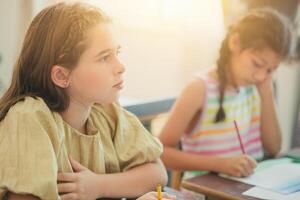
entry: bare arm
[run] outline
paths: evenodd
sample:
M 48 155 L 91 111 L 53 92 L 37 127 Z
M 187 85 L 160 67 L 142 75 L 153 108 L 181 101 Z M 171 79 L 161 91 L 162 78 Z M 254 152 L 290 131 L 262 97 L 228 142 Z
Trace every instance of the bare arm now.
M 281 148 L 282 139 L 281 134 L 281 132 L 279 124 L 275 107 L 275 104 L 273 96 L 271 81 L 271 79 L 270 78 L 269 82 L 264 83 L 265 85 L 258 87 L 258 90 L 260 94 L 261 100 L 261 123 L 262 141 L 264 149 L 272 156 L 276 156 L 279 152 Z
M 162 163 L 159 159 L 155 162 L 147 163 L 133 168 L 125 172 L 121 172 L 112 174 L 96 174 L 80 164 L 80 163 L 72 159 L 70 159 L 73 168 L 76 173 L 58 173 L 58 181 L 60 182 L 58 185 L 58 190 L 62 200 L 81 199 L 85 200 L 90 199 L 95 199 L 103 197 L 117 198 L 124 197 L 137 197 L 142 195 L 149 191 L 154 190 L 157 184 L 164 185 L 167 183 L 167 176 L 166 171 Z
M 165 148 L 162 157 L 163 162 L 169 169 L 188 170 L 203 170 L 219 172 L 235 176 L 248 176 L 253 173 L 256 163 L 253 159 L 246 155 L 243 155 L 232 157 L 223 158 L 214 156 L 205 156 L 197 155 L 181 151 L 176 148 L 180 140 L 181 136 L 185 133 L 187 129 L 191 128 L 195 124 L 192 122 L 197 122 L 199 115 L 203 106 L 205 94 L 205 86 L 203 80 L 195 80 L 186 87 L 172 109 L 170 117 L 160 135 L 160 138 Z
M 194 119 L 198 117 L 196 115 L 202 108 L 205 92 L 205 86 L 203 80 L 194 80 L 188 84 L 176 102 L 174 106 L 171 111 L 170 116 L 162 131 L 160 135 L 160 139 L 164 145 L 164 152 L 162 156 L 162 159 L 167 168 L 175 169 L 188 170 L 201 170 L 207 165 L 211 167 L 208 159 L 204 161 L 200 157 L 192 154 L 183 152 L 177 149 L 180 139 L 189 127 Z M 184 160 L 184 162 L 178 162 L 178 160 Z
M 110 174 L 102 175 L 99 180 L 102 184 L 104 184 L 106 189 L 104 190 L 104 194 L 100 195 L 104 197 L 135 197 L 140 196 L 156 188 L 157 184 L 166 185 L 167 183 L 167 175 L 164 167 L 161 161 L 159 160 L 156 162 L 141 165 L 130 170 L 122 173 Z
M 168 169 L 181 170 L 197 170 L 218 171 L 222 171 L 218 168 L 222 167 L 218 164 L 223 158 L 212 156 L 202 156 L 184 152 L 171 147 L 165 147 L 165 151 L 162 157 L 162 160 L 164 160 L 164 164 L 166 165 Z M 180 162 L 177 161 L 180 160 Z
M 167 181 L 167 175 L 164 167 L 161 161 L 159 159 L 155 162 L 149 163 L 141 165 L 124 172 L 112 174 L 97 174 L 92 172 L 75 161 L 72 160 L 73 168 L 75 164 L 76 170 L 81 170 L 77 173 L 71 173 L 59 174 L 59 181 L 64 181 L 58 185 L 58 189 L 59 193 L 66 193 L 60 197 L 63 199 L 94 199 L 100 197 L 137 197 L 155 189 L 157 184 L 166 185 Z M 39 198 L 29 195 L 18 195 L 20 194 L 8 193 L 8 200 L 39 200 Z

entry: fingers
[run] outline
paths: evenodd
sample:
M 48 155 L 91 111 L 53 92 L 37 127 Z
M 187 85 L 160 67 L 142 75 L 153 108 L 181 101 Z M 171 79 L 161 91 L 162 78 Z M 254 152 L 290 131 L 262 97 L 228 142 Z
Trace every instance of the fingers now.
M 79 200 L 79 196 L 77 194 L 73 193 L 67 193 L 69 194 L 64 194 L 60 196 L 61 200 Z
M 242 177 L 246 177 L 249 176 L 254 173 L 254 169 L 256 166 L 256 161 L 249 156 L 248 155 L 244 155 L 240 161 L 239 164 L 239 168 L 238 166 L 240 173 L 238 174 Z
M 252 157 L 251 157 L 247 155 L 246 154 L 246 159 L 247 163 L 245 163 L 245 165 L 247 172 L 245 175 L 246 176 L 251 176 L 249 175 L 253 174 L 255 167 L 256 169 L 257 163 Z
M 257 164 L 256 159 L 255 161 L 252 157 L 248 156 L 246 157 L 248 157 L 248 161 L 250 165 L 253 169 L 257 167 Z
M 234 171 L 229 175 L 237 177 L 242 177 L 242 170 L 241 166 L 237 165 L 237 167 L 236 165 Z
M 77 180 L 77 175 L 74 173 L 58 173 L 57 180 L 60 182 L 73 182 Z
M 58 192 L 59 194 L 64 193 L 70 193 L 75 191 L 76 189 L 76 184 L 72 183 L 59 183 L 58 186 Z
M 153 191 L 151 192 L 150 192 L 137 199 L 138 200 L 158 200 L 158 193 Z M 163 192 L 161 194 L 162 200 L 176 200 L 176 196 L 168 194 L 169 193 Z
M 243 164 L 242 162 L 241 169 L 242 167 L 241 172 L 241 176 L 244 177 L 250 176 L 253 172 L 253 170 L 249 165 L 247 161 L 246 160 Z
M 74 171 L 75 172 L 79 172 L 85 170 L 86 168 L 77 161 L 72 158 L 73 157 L 69 156 L 70 163 Z
M 152 192 L 154 191 L 150 192 L 149 192 L 140 197 L 141 198 L 135 199 L 138 200 L 157 200 L 157 192 Z
M 252 174 L 253 173 L 253 169 L 249 163 L 248 160 L 247 156 L 242 162 L 241 164 L 242 170 L 242 176 L 246 177 Z
M 176 196 L 168 194 L 169 193 L 163 192 L 162 195 L 163 199 L 168 199 L 175 200 L 176 198 Z

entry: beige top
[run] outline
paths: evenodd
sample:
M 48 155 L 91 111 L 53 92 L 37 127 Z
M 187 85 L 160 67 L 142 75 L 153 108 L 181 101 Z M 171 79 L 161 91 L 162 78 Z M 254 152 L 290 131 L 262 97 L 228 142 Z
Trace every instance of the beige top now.
M 0 198 L 3 197 L 7 190 L 17 193 L 24 194 L 32 194 L 42 199 L 50 200 L 59 199 L 57 188 L 57 172 L 72 172 L 72 168 L 68 159 L 68 155 L 70 155 L 84 166 L 97 173 L 113 173 L 125 171 L 135 166 L 156 160 L 162 153 L 162 144 L 146 130 L 135 116 L 114 103 L 106 106 L 97 105 L 93 106 L 87 124 L 88 135 L 79 132 L 66 123 L 58 113 L 50 111 L 42 99 L 27 97 L 24 101 L 18 103 L 12 107 L 6 116 L 0 123 Z

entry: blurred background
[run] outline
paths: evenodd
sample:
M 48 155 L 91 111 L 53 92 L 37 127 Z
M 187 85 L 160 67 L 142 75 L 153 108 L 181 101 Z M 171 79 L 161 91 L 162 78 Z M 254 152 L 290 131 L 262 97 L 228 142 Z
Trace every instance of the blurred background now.
M 139 100 L 175 97 L 179 94 L 184 85 L 200 70 L 213 66 L 218 55 L 219 47 L 228 26 L 236 17 L 245 12 L 256 7 L 269 6 L 278 10 L 289 18 L 293 27 L 294 40 L 291 50 L 291 59 L 283 63 L 275 75 L 276 93 L 279 117 L 284 136 L 283 153 L 293 146 L 300 146 L 300 128 L 298 131 L 298 111 L 300 107 L 300 72 L 298 42 L 299 32 L 299 0 L 211 0 L 207 1 L 199 0 L 84 0 L 100 7 L 112 17 L 122 48 L 121 59 L 127 68 L 125 76 L 125 87 L 122 92 L 122 97 Z M 26 29 L 33 17 L 43 8 L 59 1 L 55 0 L 0 0 L 0 94 L 9 84 L 14 63 L 19 51 Z M 167 115 L 160 115 L 153 121 L 152 132 L 157 135 Z

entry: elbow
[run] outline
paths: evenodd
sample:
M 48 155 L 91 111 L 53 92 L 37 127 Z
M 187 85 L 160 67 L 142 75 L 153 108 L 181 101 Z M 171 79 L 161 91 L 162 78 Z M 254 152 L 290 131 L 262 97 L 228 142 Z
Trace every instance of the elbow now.
M 282 139 L 281 132 L 279 131 L 271 137 L 271 135 L 270 134 L 266 135 L 269 137 L 263 136 L 262 139 L 263 148 L 264 148 L 268 156 L 275 157 L 280 153 L 282 144 Z M 262 131 L 263 135 L 264 133 L 266 134 L 267 133 L 266 131 L 264 132 Z
M 164 172 L 162 174 L 160 182 L 162 186 L 166 186 L 168 182 L 168 177 L 167 172 L 165 169 Z
M 163 163 L 165 168 L 169 170 L 173 169 L 173 167 L 172 163 L 170 159 L 170 155 L 169 157 L 166 152 L 164 152 L 161 157 L 162 163 Z
M 164 151 L 162 155 L 161 154 L 161 159 L 164 165 L 168 170 L 172 170 L 176 169 L 176 163 L 178 163 L 174 160 L 177 160 L 176 154 L 172 153 L 173 152 L 175 151 L 172 149 L 176 149 L 173 147 L 169 147 L 165 146 L 164 149 Z
M 161 160 L 159 159 L 157 162 L 159 166 L 159 173 L 157 177 L 158 177 L 158 180 L 157 180 L 159 184 L 161 184 L 163 186 L 167 185 L 168 179 L 168 177 L 166 169 Z
M 269 155 L 272 157 L 276 157 L 279 153 L 281 149 L 279 145 L 278 147 L 275 147 L 269 148 L 267 152 L 268 152 L 268 156 Z
M 268 155 L 272 157 L 276 157 L 280 152 L 281 148 L 281 141 L 280 141 L 276 144 L 274 144 L 268 148 L 266 148 Z

